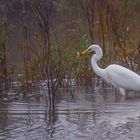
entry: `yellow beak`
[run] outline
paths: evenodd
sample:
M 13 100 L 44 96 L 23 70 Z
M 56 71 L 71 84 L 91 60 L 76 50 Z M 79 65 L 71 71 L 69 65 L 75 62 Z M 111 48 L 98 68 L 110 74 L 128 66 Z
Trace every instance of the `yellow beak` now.
M 86 51 L 81 52 L 77 52 L 77 58 L 78 58 L 89 55 L 90 53 L 89 49 L 84 50 Z

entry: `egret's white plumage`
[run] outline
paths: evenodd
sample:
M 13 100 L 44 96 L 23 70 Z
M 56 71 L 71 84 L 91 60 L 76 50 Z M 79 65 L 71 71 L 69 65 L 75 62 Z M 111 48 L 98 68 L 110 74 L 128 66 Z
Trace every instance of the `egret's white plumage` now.
M 97 45 L 93 45 L 88 48 L 88 49 L 81 53 L 78 53 L 78 56 L 80 56 L 88 54 L 91 52 L 95 51 L 95 53 L 92 57 L 91 60 L 91 64 L 93 69 L 96 74 L 106 80 L 107 82 L 112 84 L 112 85 L 120 90 L 121 94 L 125 95 L 125 90 L 129 90 L 140 91 L 140 76 L 134 72 L 122 66 L 116 64 L 112 64 L 107 67 L 104 69 L 100 68 L 97 64 L 97 60 L 98 61 L 102 58 L 103 54 L 102 49 Z

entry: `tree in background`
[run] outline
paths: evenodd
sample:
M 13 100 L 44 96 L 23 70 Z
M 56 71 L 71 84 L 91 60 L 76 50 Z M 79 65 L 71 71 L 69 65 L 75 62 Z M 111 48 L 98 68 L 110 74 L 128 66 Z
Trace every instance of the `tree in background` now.
M 6 49 L 7 33 L 7 17 L 6 12 L 7 14 L 7 8 L 3 7 L 5 8 L 1 8 L 0 6 L 0 12 L 1 16 L 0 21 L 1 19 L 0 24 L 0 91 L 1 91 L 5 90 L 7 86 L 6 87 L 7 83 L 6 85 L 7 80 L 6 82 L 7 74 L 7 64 L 6 53 Z

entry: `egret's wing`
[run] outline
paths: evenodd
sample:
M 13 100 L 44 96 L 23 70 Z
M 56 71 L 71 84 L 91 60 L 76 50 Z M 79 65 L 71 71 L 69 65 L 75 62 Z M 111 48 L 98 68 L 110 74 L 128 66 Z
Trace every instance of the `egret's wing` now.
M 140 90 L 140 76 L 134 72 L 126 68 L 119 65 L 111 65 L 106 68 L 106 69 L 109 77 L 113 83 L 119 87 L 122 87 L 126 89 L 139 90 Z

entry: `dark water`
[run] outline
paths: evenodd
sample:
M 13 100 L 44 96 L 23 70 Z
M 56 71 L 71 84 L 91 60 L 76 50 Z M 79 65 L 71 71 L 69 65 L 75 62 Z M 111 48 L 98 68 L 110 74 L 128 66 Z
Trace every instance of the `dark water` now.
M 97 88 L 87 90 L 77 89 L 74 94 L 73 99 L 70 92 L 61 92 L 57 93 L 57 99 L 56 106 L 53 110 L 49 110 L 42 96 L 35 96 L 40 93 L 32 94 L 27 97 L 7 103 L 6 101 L 0 104 L 0 140 L 140 140 L 140 96 L 132 92 L 128 94 L 126 98 L 122 98 L 119 94 L 110 88 L 103 88 L 95 87 Z

